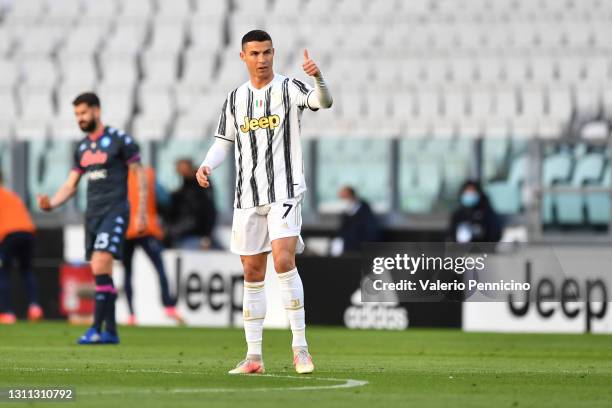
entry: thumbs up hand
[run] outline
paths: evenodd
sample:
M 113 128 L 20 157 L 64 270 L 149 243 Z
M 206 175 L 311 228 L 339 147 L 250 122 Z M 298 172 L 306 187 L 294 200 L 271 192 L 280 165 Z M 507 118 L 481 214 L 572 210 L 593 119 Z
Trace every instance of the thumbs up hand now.
M 305 73 L 310 76 L 319 76 L 320 72 L 318 67 L 315 63 L 309 56 L 308 50 L 304 48 L 304 58 L 302 66 Z

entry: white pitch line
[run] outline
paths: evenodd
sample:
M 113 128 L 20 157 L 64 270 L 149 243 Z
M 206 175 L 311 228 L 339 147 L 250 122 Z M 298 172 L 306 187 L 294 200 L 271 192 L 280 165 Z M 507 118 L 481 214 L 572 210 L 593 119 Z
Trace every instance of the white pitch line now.
M 362 380 L 329 378 L 306 376 L 278 375 L 270 374 L 249 375 L 250 378 L 260 378 L 264 377 L 273 378 L 284 378 L 304 380 L 309 380 L 333 382 L 340 382 L 340 384 L 284 387 L 231 388 L 186 388 L 164 389 L 145 389 L 131 390 L 79 391 L 79 395 L 107 395 L 164 393 L 187 394 L 207 393 L 240 392 L 290 391 L 298 391 L 340 389 L 358 387 L 367 385 L 368 381 Z M 150 369 L 95 369 L 95 371 L 102 372 L 143 373 L 174 374 L 208 374 L 203 372 L 190 372 Z M 15 371 L 38 372 L 50 371 L 69 372 L 80 371 L 70 368 L 46 368 L 40 367 L 36 368 L 20 367 L 3 367 L 6 369 Z

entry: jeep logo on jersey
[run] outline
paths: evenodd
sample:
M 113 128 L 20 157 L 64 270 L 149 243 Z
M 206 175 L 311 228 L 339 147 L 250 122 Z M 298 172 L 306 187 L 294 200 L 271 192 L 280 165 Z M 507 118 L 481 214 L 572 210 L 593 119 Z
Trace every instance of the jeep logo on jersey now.
M 280 117 L 277 115 L 272 115 L 270 116 L 264 116 L 258 119 L 251 119 L 245 116 L 244 120 L 244 124 L 240 125 L 240 129 L 244 134 L 250 131 L 254 131 L 258 129 L 266 129 L 268 128 L 273 129 L 279 126 L 280 122 Z

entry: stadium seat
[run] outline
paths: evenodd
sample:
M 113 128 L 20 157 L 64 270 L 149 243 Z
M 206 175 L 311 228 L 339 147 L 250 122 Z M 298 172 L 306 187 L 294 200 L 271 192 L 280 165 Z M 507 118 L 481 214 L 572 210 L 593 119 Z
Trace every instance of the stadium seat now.
M 610 221 L 610 193 L 587 193 L 584 197 L 588 222 L 592 225 L 608 225 Z M 603 173 L 603 177 L 600 183 L 596 182 L 589 183 L 589 185 L 607 188 L 612 188 L 612 167 L 609 163 L 604 169 Z
M 461 88 L 451 88 L 449 89 L 445 89 L 443 93 L 444 101 L 444 115 L 447 119 L 451 119 L 456 121 L 459 120 L 467 115 L 467 100 L 466 102 L 467 93 L 465 89 Z
M 521 211 L 522 205 L 522 197 L 521 188 L 526 176 L 527 159 L 526 155 L 521 155 L 513 159 L 510 164 L 510 168 L 506 180 L 500 181 L 496 181 L 488 183 L 485 188 L 493 206 L 500 214 L 517 214 Z
M 390 104 L 390 100 L 389 95 L 385 92 L 371 92 L 368 97 L 366 101 L 367 106 L 366 108 L 367 116 L 373 120 L 380 122 L 390 118 L 391 113 Z
M 602 94 L 601 89 L 591 85 L 592 86 L 577 86 L 575 91 L 574 102 L 575 111 L 578 117 L 590 119 L 598 116 L 602 108 Z
M 98 1 L 100 0 L 82 0 L 84 6 L 82 18 L 94 18 L 103 20 L 106 19 L 110 19 L 118 14 L 119 7 L 117 0 Z
M 45 0 L 32 0 L 30 1 L 16 1 L 12 2 L 9 15 L 11 19 L 15 19 L 20 20 L 20 19 L 29 18 L 34 19 L 41 16 L 41 15 L 46 9 L 45 4 Z
M 366 3 L 367 8 L 367 15 L 376 21 L 378 21 L 382 18 L 387 18 L 397 12 L 400 6 L 396 0 L 372 0 Z
M 299 15 L 305 2 L 302 0 L 285 0 L 281 1 L 274 1 L 272 4 L 272 8 L 271 10 L 275 16 L 292 16 Z
M 418 116 L 422 119 L 426 120 L 430 120 L 441 117 L 441 107 L 440 94 L 437 88 L 420 88 L 417 93 L 417 98 Z
M 534 24 L 524 23 L 521 22 L 510 25 L 509 29 L 510 33 L 510 43 L 513 48 L 520 50 L 528 50 L 533 48 L 537 43 L 536 28 L 532 25 Z
M 441 192 L 442 178 L 442 170 L 439 163 L 430 161 L 412 161 L 404 166 L 400 166 L 400 207 L 402 211 L 409 213 L 428 213 L 432 212 Z
M 425 77 L 424 69 L 420 60 L 411 58 L 409 59 L 403 59 L 399 61 L 399 77 L 401 82 L 405 85 L 420 85 L 424 81 Z M 394 64 L 390 60 L 388 63 Z
M 544 95 L 542 89 L 535 87 L 526 87 L 522 89 L 521 96 L 521 116 L 534 118 L 536 119 L 542 117 L 544 114 Z
M 114 58 L 119 59 L 128 59 L 133 57 L 141 51 L 145 41 L 147 30 L 146 19 L 118 22 L 115 29 L 114 33 L 106 40 L 102 55 L 103 60 Z
M 90 90 L 94 89 L 98 81 L 97 68 L 96 70 L 95 62 L 90 54 L 86 54 L 78 58 L 72 58 L 63 60 L 61 66 L 63 79 L 62 84 L 63 86 L 73 88 L 79 88 L 82 90 Z
M 553 52 L 563 48 L 564 37 L 564 33 L 562 28 L 557 23 L 547 22 L 542 22 L 536 25 L 536 40 L 539 48 L 546 52 Z
M 501 80 L 504 67 L 501 59 L 493 57 L 481 57 L 477 59 L 477 76 L 480 82 L 491 85 L 492 84 L 497 84 Z
M 188 37 L 190 49 L 199 51 L 203 53 L 205 52 L 212 53 L 217 52 L 221 47 L 223 43 L 223 27 L 220 21 L 216 20 L 211 20 L 211 16 L 205 16 L 201 17 L 198 15 L 192 19 L 189 25 Z
M 26 62 L 22 62 L 21 67 L 23 71 L 23 85 L 29 89 L 52 91 L 57 84 L 59 78 L 58 69 L 52 60 L 45 58 L 38 59 L 32 60 Z
M 232 11 L 236 14 L 253 16 L 254 15 L 263 15 L 268 13 L 270 1 L 266 0 L 249 0 L 247 1 L 239 1 L 235 2 L 236 9 Z
M 69 24 L 76 18 L 80 17 L 84 10 L 84 4 L 79 0 L 53 0 L 53 4 L 49 7 L 47 7 L 45 15 L 45 19 L 52 19 L 58 22 L 63 21 Z
M 340 1 L 336 2 L 330 2 L 326 0 L 308 0 L 303 6 L 301 14 L 306 18 L 318 18 L 322 16 L 326 16 L 333 15 Z M 359 2 L 359 0 L 354 1 Z
M 190 0 L 173 0 L 172 2 L 164 1 L 157 1 L 157 12 L 159 16 L 175 18 L 178 17 L 187 17 L 193 12 Z M 217 3 L 225 3 L 220 1 Z
M 248 80 L 248 73 L 247 73 L 243 63 L 234 49 L 230 49 L 225 52 L 221 58 L 220 68 L 217 72 L 217 76 L 215 80 L 211 85 L 211 89 L 217 89 L 228 93 Z
M 450 78 L 455 82 L 461 84 L 471 84 L 475 81 L 476 75 L 476 69 L 474 61 L 472 58 L 455 58 L 450 61 Z
M 54 108 L 52 96 L 47 90 L 43 89 L 22 90 L 19 95 L 20 105 L 20 118 L 26 120 L 38 120 L 36 119 L 48 120 L 54 116 Z
M 169 125 L 175 114 L 175 103 L 174 94 L 168 89 L 161 87 L 154 87 L 153 89 L 141 88 L 138 97 L 138 101 L 139 115 L 135 117 L 133 128 L 134 137 L 141 139 L 150 139 L 159 140 L 169 137 Z
M 0 91 L 0 106 L 2 106 L 2 109 L 0 109 L 0 121 L 5 123 L 11 121 L 17 117 L 17 104 L 13 97 L 13 93 L 9 91 Z
M 555 185 L 561 185 L 569 181 L 573 163 L 571 155 L 565 152 L 561 152 L 545 158 L 544 157 L 542 167 L 542 188 L 551 187 Z M 558 196 L 555 194 L 545 193 L 542 197 L 542 201 L 541 205 L 542 211 L 542 219 L 544 224 L 551 224 L 554 220 L 554 208 L 559 208 Z
M 509 139 L 505 137 L 499 138 L 489 136 L 484 138 L 482 143 L 483 155 L 483 171 L 485 180 L 491 180 L 500 174 L 503 168 L 504 163 L 509 153 Z
M 179 85 L 188 88 L 192 88 L 195 86 L 201 86 L 205 87 L 210 85 L 213 75 L 216 61 L 213 54 L 207 53 L 200 53 L 191 49 L 190 51 L 184 54 L 182 76 L 181 76 Z
M 339 95 L 338 100 L 339 100 L 338 105 L 342 107 L 342 117 L 350 121 L 359 120 L 363 116 L 365 112 L 365 108 L 363 98 L 360 97 L 360 93 L 356 90 L 351 91 L 346 91 Z
M 85 58 L 93 58 L 93 56 L 100 48 L 105 38 L 109 35 L 111 28 L 109 23 L 98 20 L 93 21 L 88 21 L 77 27 L 67 36 L 65 41 L 58 51 L 60 60 Z
M 569 122 L 572 114 L 572 109 L 571 90 L 565 87 L 548 88 L 548 117 L 562 121 Z
M 356 59 L 348 57 L 350 58 L 335 58 L 332 64 L 326 68 L 325 76 L 332 82 L 339 82 L 343 80 L 355 83 L 369 83 L 374 76 L 373 72 L 369 69 L 369 66 L 361 63 L 361 65 L 360 69 L 355 69 L 356 64 L 360 64 L 360 62 Z
M 21 35 L 16 52 L 17 58 L 24 60 L 46 58 L 50 58 L 52 53 L 57 49 L 68 28 L 55 25 L 42 25 L 35 27 L 31 27 L 26 32 Z
M 195 15 L 199 18 L 206 17 L 212 19 L 216 19 L 226 14 L 230 3 L 229 1 L 220 1 L 198 0 L 194 0 L 193 3 L 195 6 Z
M 494 94 L 492 90 L 488 88 L 475 87 L 471 89 L 469 97 L 470 101 L 470 117 L 477 119 L 489 119 L 494 112 L 495 104 Z
M 403 2 L 401 1 L 397 3 L 398 7 L 398 11 L 401 15 L 413 17 L 420 17 L 428 15 L 432 9 L 432 5 L 430 1 L 426 0 L 416 0 L 408 2 Z
M 2 72 L 2 75 L 0 75 L 0 92 L 8 92 L 12 90 L 20 81 L 22 75 L 20 70 L 20 66 L 11 60 L 0 60 L 0 72 Z
M 577 160 L 576 168 L 568 185 L 579 188 L 597 181 L 601 179 L 605 160 L 603 155 L 599 153 L 590 153 Z M 564 192 L 556 195 L 558 220 L 560 224 L 569 225 L 574 225 L 581 224 L 585 221 L 584 214 L 585 195 L 580 193 L 574 193 Z
M 354 138 L 323 138 L 318 141 L 317 150 L 320 159 L 317 164 L 317 173 L 318 181 L 316 191 L 320 211 L 327 212 L 331 204 L 337 201 L 337 192 L 343 185 L 353 185 L 358 190 L 358 194 L 369 200 L 372 205 L 379 209 L 389 209 L 391 205 L 390 178 L 388 167 L 384 164 L 390 160 L 390 141 L 377 139 L 352 137 Z M 361 164 L 365 161 L 371 164 L 366 168 Z
M 497 118 L 510 119 L 515 118 L 518 114 L 518 106 L 517 93 L 514 88 L 510 87 L 501 87 L 497 89 L 496 95 L 495 114 Z
M 496 24 L 486 24 L 483 28 L 486 33 L 484 37 L 485 42 L 484 47 L 492 51 L 498 51 L 503 50 L 508 48 L 511 41 L 511 35 L 507 27 L 501 27 Z
M 15 45 L 15 39 L 12 30 L 11 30 L 5 26 L 0 26 L 0 62 L 5 58 L 6 58 L 11 51 Z
M 523 84 L 527 80 L 528 76 L 528 67 L 527 62 L 524 58 L 516 57 L 508 57 L 503 61 L 504 67 L 504 78 L 507 83 L 511 85 L 515 85 Z
M 557 79 L 557 72 L 556 67 L 552 58 L 546 57 L 538 57 L 530 60 L 529 64 L 530 80 L 535 84 L 541 85 L 545 85 L 549 84 L 553 82 Z
M 125 129 L 135 110 L 134 105 L 134 90 L 120 86 L 108 85 L 101 84 L 96 90 L 96 92 L 100 98 L 102 106 L 102 113 L 105 123 L 120 128 Z
M 565 45 L 571 50 L 578 50 L 590 48 L 594 43 L 594 33 L 590 24 L 584 24 L 579 21 L 570 21 L 565 22 L 563 26 Z
M 416 101 L 415 97 L 414 92 L 408 91 L 400 91 L 392 94 L 391 112 L 396 119 L 402 118 L 405 119 L 409 119 L 415 115 L 416 107 Z
M 605 57 L 596 56 L 592 57 L 587 57 L 585 60 L 585 66 L 586 70 L 585 81 L 590 84 L 599 84 L 604 83 L 608 81 L 610 77 L 610 69 L 608 60 Z
M 148 51 L 143 55 L 141 57 L 141 63 L 143 67 L 143 79 L 142 83 L 147 85 L 148 87 L 165 88 L 173 85 L 177 82 L 179 62 L 178 53 L 168 51 L 161 53 L 157 53 L 153 51 Z
M 170 56 L 176 55 L 178 53 L 182 50 L 185 44 L 186 34 L 184 19 L 173 17 L 164 19 L 160 19 L 152 26 L 150 42 L 147 49 L 147 53 L 162 55 L 166 54 Z
M 127 18 L 136 17 L 136 18 L 149 16 L 153 14 L 154 6 L 152 0 L 131 0 L 127 2 L 121 2 L 121 17 Z
M 557 60 L 557 64 L 558 71 L 559 81 L 566 86 L 571 85 L 575 83 L 579 83 L 584 80 L 585 69 L 583 60 L 581 58 L 573 56 L 567 56 L 569 57 L 564 57 Z
M 457 31 L 453 34 L 456 38 L 457 45 L 463 52 L 468 53 L 477 51 L 482 49 L 483 45 L 486 43 L 485 36 L 480 28 L 469 23 L 457 25 Z
M 116 58 L 104 59 L 101 61 L 102 81 L 103 86 L 119 88 L 132 88 L 136 85 L 138 76 L 136 61 L 133 57 L 128 56 L 124 58 Z

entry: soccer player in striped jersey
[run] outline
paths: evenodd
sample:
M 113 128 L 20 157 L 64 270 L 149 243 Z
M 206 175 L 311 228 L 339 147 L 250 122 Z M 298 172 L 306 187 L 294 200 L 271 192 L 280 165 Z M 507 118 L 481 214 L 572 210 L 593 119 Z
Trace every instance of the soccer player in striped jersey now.
M 243 315 L 247 350 L 247 356 L 229 374 L 263 373 L 262 344 L 263 323 L 266 312 L 266 303 L 264 283 L 268 253 L 272 252 L 275 270 L 279 279 L 283 304 L 287 311 L 292 333 L 293 362 L 297 373 L 312 373 L 314 368 L 305 337 L 305 319 L 303 286 L 295 264 L 295 254 L 303 251 L 304 245 L 300 236 L 301 226 L 301 202 L 306 189 L 300 140 L 300 122 L 303 111 L 331 107 L 332 99 L 318 67 L 304 50 L 303 68 L 306 74 L 314 78 L 314 89 L 300 81 L 274 73 L 273 68 L 274 50 L 271 37 L 265 31 L 253 30 L 243 36 L 240 57 L 246 65 L 250 80 L 229 93 L 222 109 L 215 140 L 196 174 L 199 184 L 206 189 L 210 185 L 209 177 L 225 158 L 228 151 L 233 147 L 237 174 L 231 242 L 231 251 L 241 256 L 244 273 Z

